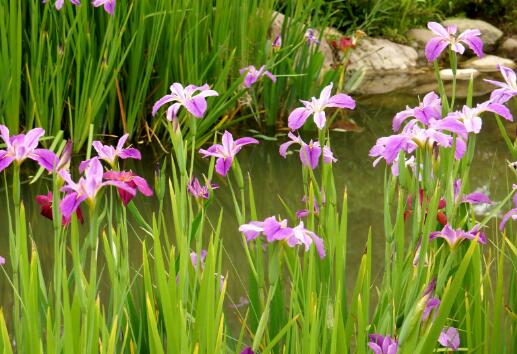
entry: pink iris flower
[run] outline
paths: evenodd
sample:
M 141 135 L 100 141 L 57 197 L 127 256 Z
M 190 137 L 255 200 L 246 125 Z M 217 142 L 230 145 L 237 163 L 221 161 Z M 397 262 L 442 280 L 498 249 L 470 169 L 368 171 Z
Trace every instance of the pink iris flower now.
M 499 225 L 500 232 L 501 231 L 503 231 L 506 224 L 510 219 L 515 220 L 517 220 L 517 193 L 514 195 L 512 199 L 514 206 L 515 207 L 511 209 L 506 213 L 505 213 Z M 513 185 L 513 190 L 517 189 L 517 185 Z
M 289 227 L 286 219 L 278 221 L 275 216 L 271 216 L 262 221 L 252 221 L 248 224 L 244 224 L 239 227 L 239 231 L 245 236 L 248 242 L 252 241 L 261 235 L 265 235 L 267 243 L 271 243 L 275 241 L 285 241 L 289 247 L 294 247 L 300 245 L 304 246 L 306 253 L 314 243 L 317 253 L 322 260 L 325 256 L 324 241 L 313 232 L 305 228 L 303 222 L 300 222 L 295 228 Z
M 424 96 L 422 103 L 417 107 L 411 108 L 406 105 L 406 110 L 400 112 L 396 114 L 393 120 L 393 131 L 398 131 L 403 121 L 410 117 L 414 117 L 415 118 L 425 125 L 428 125 L 432 119 L 436 120 L 441 119 L 442 109 L 441 100 L 439 96 L 434 92 L 430 92 Z
M 398 341 L 388 336 L 383 336 L 379 334 L 370 334 L 369 336 L 370 342 L 369 340 L 368 346 L 373 352 L 375 354 L 396 354 L 398 349 Z
M 117 187 L 120 198 L 126 207 L 135 196 L 137 191 L 148 197 L 153 196 L 153 191 L 149 186 L 145 179 L 137 175 L 130 171 L 123 171 L 119 172 L 115 171 L 108 171 L 103 174 L 105 180 L 124 184 L 126 188 Z
M 224 177 L 228 172 L 232 164 L 235 155 L 240 151 L 243 146 L 250 144 L 256 144 L 260 143 L 256 139 L 248 137 L 240 138 L 234 141 L 232 134 L 227 131 L 225 131 L 222 138 L 222 144 L 215 144 L 207 149 L 200 149 L 199 152 L 205 157 L 212 156 L 217 158 L 215 168 L 217 173 Z
M 487 101 L 477 105 L 474 109 L 464 105 L 461 111 L 453 112 L 449 113 L 445 119 L 452 118 L 462 122 L 467 132 L 471 132 L 477 135 L 480 131 L 482 126 L 482 120 L 480 116 L 483 112 L 491 112 L 499 115 L 506 119 L 506 120 L 513 121 L 513 117 L 509 109 L 505 106 L 499 103 L 494 102 L 490 101 Z
M 288 118 L 288 125 L 291 130 L 299 129 L 305 123 L 309 116 L 313 115 L 314 122 L 319 129 L 323 129 L 326 122 L 325 108 L 343 108 L 354 109 L 356 105 L 355 101 L 348 95 L 341 93 L 331 96 L 331 94 L 333 83 L 331 83 L 321 91 L 319 98 L 312 97 L 310 101 L 301 101 L 305 106 L 297 108 L 292 111 Z
M 488 82 L 498 87 L 498 88 L 492 91 L 490 99 L 493 102 L 501 103 L 502 104 L 507 102 L 513 97 L 517 95 L 517 78 L 515 72 L 511 69 L 505 66 L 499 65 L 499 69 L 503 77 L 504 82 L 497 81 L 485 79 L 484 81 Z
M 258 70 L 252 65 L 248 66 L 240 69 L 239 71 L 241 75 L 246 74 L 244 80 L 244 86 L 247 88 L 251 87 L 256 81 L 265 76 L 269 77 L 273 82 L 276 82 L 276 76 L 275 76 L 269 71 L 265 70 L 265 65 L 262 65 Z
M 304 36 L 306 41 L 309 46 L 313 44 L 318 45 L 320 42 L 316 36 L 315 30 L 311 28 L 308 28 L 305 33 Z
M 464 43 L 479 57 L 483 57 L 483 43 L 480 37 L 481 33 L 478 29 L 467 29 L 458 36 L 456 36 L 457 30 L 457 26 L 451 25 L 444 28 L 441 24 L 434 22 L 428 22 L 428 28 L 438 36 L 429 40 L 425 48 L 425 54 L 429 62 L 431 62 L 438 58 L 446 47 L 450 46 L 452 51 L 463 55 L 465 48 Z
M 40 128 L 36 128 L 29 131 L 25 134 L 21 134 L 10 136 L 9 134 L 9 130 L 5 125 L 0 125 L 0 135 L 6 146 L 6 150 L 0 150 L 0 172 L 6 168 L 14 161 L 15 161 L 19 164 L 28 158 L 34 160 L 42 167 L 51 172 L 53 171 L 55 162 L 57 161 L 56 155 L 50 150 L 37 148 L 40 139 L 45 133 L 44 129 Z
M 460 338 L 459 333 L 457 329 L 453 327 L 449 327 L 442 330 L 438 339 L 438 342 L 444 347 L 448 348 L 453 351 L 457 351 L 459 349 L 460 343 Z
M 64 4 L 64 0 L 56 0 L 54 4 L 54 5 L 57 10 L 61 10 Z M 80 5 L 80 0 L 70 0 L 70 1 L 73 5 L 78 6 Z M 43 0 L 42 3 L 46 3 L 49 1 L 47 0 Z
M 200 181 L 196 178 L 194 176 L 189 182 L 187 186 L 187 189 L 190 194 L 197 198 L 201 198 L 208 199 L 210 194 L 210 191 L 219 187 L 215 184 L 211 183 L 208 180 L 205 185 L 201 185 Z
M 176 119 L 179 110 L 181 106 L 185 107 L 195 118 L 202 118 L 206 112 L 207 106 L 206 97 L 215 96 L 220 95 L 215 91 L 210 89 L 208 84 L 201 86 L 189 85 L 184 88 L 180 83 L 173 83 L 170 87 L 171 93 L 160 98 L 154 105 L 152 109 L 152 115 L 155 116 L 158 110 L 167 103 L 174 102 L 167 110 L 166 118 L 170 121 Z
M 135 148 L 122 148 L 127 140 L 129 135 L 125 133 L 119 140 L 116 147 L 109 145 L 104 145 L 99 141 L 93 141 L 92 145 L 96 151 L 98 155 L 99 159 L 105 160 L 107 162 L 112 166 L 114 166 L 118 158 L 123 159 L 135 159 L 140 160 L 141 156 L 140 152 Z
M 109 14 L 113 16 L 114 14 L 116 4 L 116 0 L 94 0 L 92 3 L 93 6 L 96 7 L 104 6 L 104 10 Z
M 60 208 L 63 216 L 67 219 L 69 219 L 83 201 L 88 201 L 93 204 L 97 195 L 101 188 L 108 185 L 112 185 L 134 195 L 136 191 L 123 182 L 110 180 L 103 182 L 103 168 L 101 163 L 97 157 L 93 157 L 86 165 L 83 165 L 83 170 L 84 174 L 77 183 L 72 180 L 68 171 L 64 171 L 60 174 L 66 183 L 61 190 L 66 193 L 65 197 L 60 201 Z
M 480 244 L 486 244 L 487 240 L 485 234 L 481 231 L 479 225 L 474 226 L 470 231 L 465 231 L 461 229 L 452 229 L 450 225 L 447 223 L 441 231 L 432 232 L 429 237 L 430 240 L 441 238 L 445 239 L 451 248 L 456 247 L 459 243 L 465 239 L 473 240 L 477 237 Z
M 288 148 L 294 144 L 298 144 L 301 146 L 299 154 L 302 164 L 314 170 L 318 166 L 322 152 L 323 152 L 323 161 L 328 164 L 338 161 L 334 157 L 332 152 L 329 147 L 325 146 L 322 149 L 318 141 L 314 142 L 311 140 L 308 144 L 303 141 L 299 136 L 295 136 L 293 133 L 289 132 L 288 136 L 291 140 L 284 143 L 280 145 L 279 151 L 280 155 L 284 158 L 286 158 Z

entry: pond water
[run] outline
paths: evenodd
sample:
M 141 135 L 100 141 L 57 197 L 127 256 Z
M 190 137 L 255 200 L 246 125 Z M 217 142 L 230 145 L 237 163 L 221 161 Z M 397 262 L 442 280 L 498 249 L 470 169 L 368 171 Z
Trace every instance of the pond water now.
M 384 251 L 383 216 L 382 212 L 384 163 L 372 168 L 372 159 L 367 156 L 369 150 L 377 138 L 391 133 L 391 120 L 395 113 L 401 110 L 407 105 L 413 106 L 418 103 L 414 92 L 403 91 L 394 93 L 359 97 L 357 109 L 348 116 L 358 125 L 357 131 L 333 132 L 331 136 L 333 152 L 338 160 L 334 167 L 338 195 L 342 195 L 344 188 L 348 189 L 349 215 L 347 272 L 349 285 L 352 286 L 370 227 L 374 245 L 374 278 L 381 275 Z M 285 215 L 279 196 L 294 210 L 303 208 L 300 163 L 297 155 L 291 155 L 284 159 L 278 154 L 278 144 L 286 140 L 282 136 L 278 142 L 263 142 L 258 146 L 245 147 L 238 156 L 242 171 L 250 171 L 256 194 L 257 209 L 260 219 L 272 215 Z M 471 187 L 485 189 L 495 201 L 501 199 L 507 189 L 505 176 L 507 172 L 506 159 L 510 158 L 493 117 L 488 115 L 484 120 L 482 133 L 478 138 L 476 156 L 471 175 Z M 220 204 L 224 210 L 223 232 L 225 259 L 224 268 L 228 272 L 230 301 L 236 301 L 245 294 L 246 275 L 236 273 L 236 269 L 247 269 L 246 260 L 242 253 L 241 239 L 237 230 L 238 226 L 233 215 L 233 205 L 224 180 L 214 180 L 222 187 L 214 192 L 217 202 L 211 206 L 214 217 L 218 213 Z M 24 186 L 23 191 L 32 233 L 43 264 L 51 261 L 53 249 L 51 222 L 39 215 L 39 209 L 34 201 L 35 194 L 42 194 L 47 191 L 46 181 L 40 181 L 31 187 Z M 145 153 L 145 159 L 125 166 L 143 175 L 152 183 L 155 163 L 163 160 L 164 156 L 155 156 L 151 153 Z M 8 257 L 8 238 L 7 211 L 4 207 L 0 212 L 0 233 L 0 254 Z M 3 274 L 0 278 L 0 305 L 9 312 L 12 291 Z M 138 197 L 136 201 L 143 215 L 149 219 L 153 211 L 157 210 L 154 198 Z M 141 248 L 139 239 L 135 236 L 131 241 L 131 249 L 134 265 L 138 266 L 141 259 Z M 198 176 L 207 169 L 208 161 L 200 159 L 197 163 Z M 479 96 L 477 100 L 485 100 L 487 96 Z M 31 165 L 27 163 L 27 170 L 33 170 Z M 515 132 L 511 124 L 507 127 Z

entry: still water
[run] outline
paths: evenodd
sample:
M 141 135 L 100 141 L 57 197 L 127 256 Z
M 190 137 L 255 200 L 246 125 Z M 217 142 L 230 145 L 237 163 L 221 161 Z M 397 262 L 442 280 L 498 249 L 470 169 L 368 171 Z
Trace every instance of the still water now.
M 356 123 L 358 130 L 345 132 L 333 132 L 331 137 L 334 154 L 338 161 L 333 167 L 339 196 L 348 189 L 349 216 L 347 272 L 349 285 L 352 286 L 370 227 L 374 245 L 373 278 L 380 276 L 384 252 L 384 243 L 382 206 L 384 163 L 372 168 L 372 160 L 367 153 L 378 137 L 391 134 L 391 117 L 407 105 L 414 106 L 418 101 L 414 93 L 408 91 L 358 98 L 358 107 L 348 116 Z M 295 153 L 284 159 L 278 154 L 278 144 L 285 141 L 286 137 L 279 137 L 277 142 L 263 141 L 260 145 L 245 147 L 238 156 L 243 172 L 250 171 L 254 187 L 259 218 L 264 218 L 271 215 L 285 215 L 279 196 L 286 201 L 292 210 L 302 209 L 302 181 L 299 158 Z M 507 173 L 506 160 L 510 158 L 493 117 L 488 113 L 484 119 L 482 132 L 478 138 L 476 157 L 471 172 L 471 186 L 473 190 L 479 188 L 487 192 L 493 200 L 500 200 L 507 189 L 505 177 Z M 210 214 L 215 217 L 222 207 L 224 211 L 223 233 L 225 260 L 223 266 L 228 274 L 228 282 L 230 302 L 246 296 L 245 275 L 237 273 L 236 269 L 247 269 L 246 261 L 242 254 L 241 238 L 238 232 L 238 226 L 233 215 L 233 205 L 224 180 L 214 180 L 221 186 L 215 193 L 216 203 L 212 204 Z M 46 193 L 47 189 L 45 180 L 30 186 L 25 185 L 23 190 L 31 232 L 43 265 L 51 263 L 53 248 L 51 222 L 39 215 L 39 209 L 33 200 L 36 194 Z M 166 157 L 144 152 L 144 159 L 125 166 L 146 177 L 152 184 L 155 163 L 161 161 Z M 0 212 L 0 255 L 8 257 L 8 238 L 7 211 L 4 207 Z M 9 313 L 12 291 L 4 275 L 0 275 L 0 305 Z M 153 211 L 157 210 L 156 199 L 138 196 L 136 202 L 145 217 L 150 220 Z M 139 267 L 141 256 L 140 240 L 135 236 L 131 241 L 131 250 L 134 267 Z M 200 159 L 195 167 L 199 177 L 207 170 L 208 161 Z M 28 174 L 35 167 L 27 163 Z M 488 98 L 482 95 L 476 99 L 482 101 Z M 508 129 L 515 131 L 515 127 L 508 123 Z M 244 130 L 243 135 L 252 135 Z M 85 235 L 88 228 L 83 225 Z

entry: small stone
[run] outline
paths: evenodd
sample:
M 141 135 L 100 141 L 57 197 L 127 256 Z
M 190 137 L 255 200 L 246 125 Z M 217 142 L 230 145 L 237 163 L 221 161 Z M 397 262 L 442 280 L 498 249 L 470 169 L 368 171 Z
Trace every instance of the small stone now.
M 481 20 L 476 20 L 465 18 L 451 18 L 442 22 L 442 25 L 446 26 L 451 25 L 456 25 L 458 29 L 458 35 L 462 32 L 468 29 L 476 29 L 480 30 L 481 34 L 481 38 L 486 46 L 492 46 L 503 36 L 503 32 L 491 24 Z
M 481 72 L 495 72 L 499 71 L 498 65 L 502 65 L 511 68 L 515 68 L 516 66 L 515 62 L 509 59 L 500 57 L 493 55 L 487 55 L 482 58 L 478 58 L 476 57 L 466 61 L 462 63 L 462 67 L 474 68 Z
M 456 72 L 456 79 L 459 80 L 470 80 L 472 76 L 473 78 L 477 77 L 480 73 L 478 70 L 470 68 L 465 68 L 467 69 L 458 69 Z M 440 76 L 442 80 L 447 81 L 453 80 L 453 74 L 452 69 L 444 69 L 440 70 Z
M 517 38 L 513 37 L 505 39 L 499 48 L 499 52 L 505 56 L 512 58 L 517 59 Z

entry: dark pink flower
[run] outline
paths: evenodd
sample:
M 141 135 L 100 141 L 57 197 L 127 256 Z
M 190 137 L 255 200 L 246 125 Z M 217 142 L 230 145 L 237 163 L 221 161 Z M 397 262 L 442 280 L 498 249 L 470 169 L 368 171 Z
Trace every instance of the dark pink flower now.
M 83 175 L 77 183 L 73 181 L 68 171 L 62 171 L 61 176 L 66 183 L 64 187 L 61 190 L 66 193 L 65 197 L 61 200 L 60 205 L 62 214 L 67 220 L 76 211 L 81 203 L 86 200 L 93 204 L 97 195 L 101 188 L 108 185 L 112 185 L 129 193 L 134 195 L 136 191 L 123 182 L 110 180 L 103 182 L 103 168 L 101 163 L 97 157 L 94 157 L 84 164 L 82 164 Z
M 51 191 L 46 195 L 40 195 L 36 196 L 36 201 L 40 206 L 40 213 L 45 217 L 53 221 L 53 213 L 52 209 L 53 199 L 53 195 Z M 84 219 L 80 207 L 76 208 L 76 215 L 81 224 L 84 224 Z M 70 223 L 71 218 L 66 218 L 63 214 L 62 219 L 62 225 L 66 225 Z
M 124 205 L 127 206 L 130 201 L 135 197 L 137 191 L 148 197 L 152 196 L 153 192 L 147 183 L 145 179 L 135 174 L 131 171 L 123 171 L 119 172 L 115 171 L 108 171 L 103 174 L 103 178 L 108 181 L 115 182 L 122 184 L 126 186 L 126 188 L 123 188 L 118 185 L 116 185 L 120 197 Z

